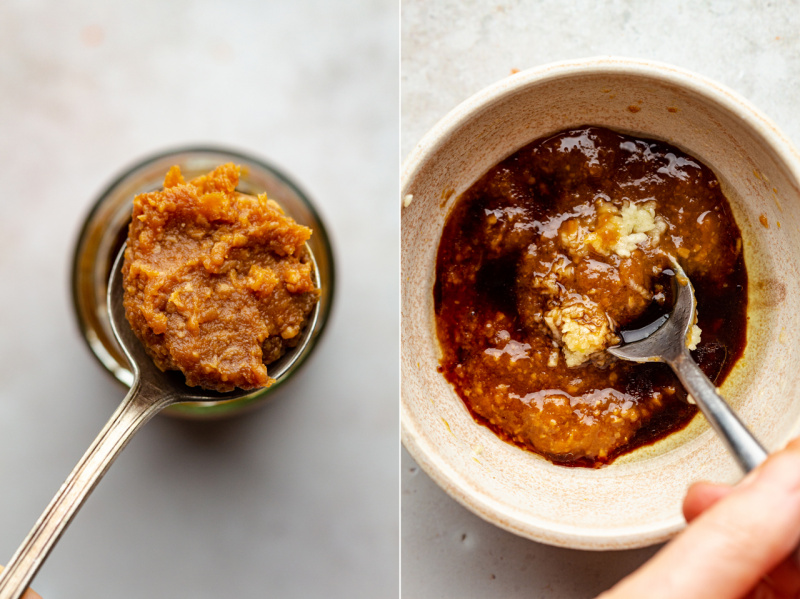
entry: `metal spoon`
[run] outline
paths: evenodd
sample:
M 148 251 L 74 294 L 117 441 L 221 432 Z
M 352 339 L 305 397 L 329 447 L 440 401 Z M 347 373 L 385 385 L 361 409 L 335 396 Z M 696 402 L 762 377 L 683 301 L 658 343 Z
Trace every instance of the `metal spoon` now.
M 107 306 L 113 331 L 133 371 L 134 379 L 129 392 L 103 429 L 76 466 L 0 575 L 0 599 L 18 599 L 26 589 L 58 539 L 91 492 L 136 431 L 158 412 L 171 405 L 184 402 L 216 402 L 236 399 L 253 392 L 239 390 L 224 394 L 186 386 L 182 375 L 172 372 L 162 372 L 157 368 L 128 324 L 122 302 L 124 292 L 121 273 L 125 248 L 124 244 L 116 258 L 110 274 L 107 297 Z M 319 310 L 315 309 L 300 343 L 270 369 L 270 376 L 277 379 L 289 370 L 310 339 Z M 314 262 L 314 273 L 318 272 Z
M 620 358 L 637 362 L 659 361 L 667 363 L 671 367 L 713 428 L 745 472 L 749 472 L 767 458 L 767 452 L 718 393 L 714 385 L 705 375 L 691 357 L 687 344 L 692 327 L 696 321 L 696 301 L 692 284 L 677 262 L 674 267 L 676 274 L 673 280 L 677 287 L 677 299 L 670 314 L 643 329 L 622 333 L 624 343 L 607 349 L 609 353 Z

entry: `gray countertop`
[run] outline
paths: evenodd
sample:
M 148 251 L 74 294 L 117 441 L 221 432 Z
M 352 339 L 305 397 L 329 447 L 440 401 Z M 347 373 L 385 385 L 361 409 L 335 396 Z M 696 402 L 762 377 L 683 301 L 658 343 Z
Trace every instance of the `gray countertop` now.
M 472 0 L 403 0 L 401 18 L 401 152 L 404 157 L 434 124 L 461 101 L 512 72 L 556 61 L 601 55 L 625 56 L 671 63 L 723 83 L 752 101 L 796 143 L 800 140 L 800 121 L 795 89 L 800 77 L 800 2 L 655 1 L 565 2 L 558 0 L 487 2 Z M 595 553 L 553 548 L 517 537 L 482 521 L 450 498 L 419 469 L 404 450 L 401 459 L 401 528 L 402 596 L 410 599 L 512 597 L 584 598 L 596 595 L 649 558 L 657 547 L 623 552 Z
M 221 422 L 197 423 L 157 417 L 133 439 L 57 545 L 33 585 L 46 599 L 98 597 L 395 597 L 398 583 L 397 294 L 398 243 L 397 185 L 398 11 L 393 0 L 265 2 L 252 1 L 34 2 L 10 0 L 0 5 L 0 207 L 0 522 L 0 563 L 6 562 L 123 396 L 125 390 L 100 368 L 81 340 L 71 308 L 69 277 L 72 249 L 82 220 L 101 189 L 130 164 L 149 154 L 192 144 L 217 144 L 263 157 L 294 177 L 315 201 L 329 228 L 337 260 L 337 292 L 329 328 L 300 375 L 280 391 L 274 402 L 246 416 Z

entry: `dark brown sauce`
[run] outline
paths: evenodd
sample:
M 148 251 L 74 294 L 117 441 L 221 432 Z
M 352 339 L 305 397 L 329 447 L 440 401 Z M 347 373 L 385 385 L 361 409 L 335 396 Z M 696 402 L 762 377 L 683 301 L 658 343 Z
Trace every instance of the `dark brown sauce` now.
M 576 266 L 584 259 L 583 271 L 563 284 L 578 286 L 562 291 L 561 299 L 579 294 L 603 305 L 621 328 L 639 328 L 669 311 L 672 302 L 669 265 L 660 250 L 677 257 L 695 287 L 702 341 L 692 355 L 703 370 L 719 387 L 743 351 L 746 340 L 747 280 L 740 233 L 714 173 L 695 159 L 662 142 L 638 139 L 598 127 L 582 127 L 531 143 L 493 168 L 457 200 L 446 222 L 438 250 L 434 300 L 438 335 L 443 352 L 439 370 L 454 387 L 475 419 L 507 441 L 566 466 L 598 467 L 631 450 L 652 443 L 686 426 L 697 411 L 669 367 L 661 363 L 637 364 L 622 361 L 566 367 L 563 357 L 552 367 L 553 340 L 541 322 L 543 313 L 559 303 L 531 283 L 534 274 L 560 258 Z M 650 203 L 668 226 L 655 249 L 642 244 L 630 259 L 592 252 L 581 258 L 569 255 L 558 243 L 564 221 L 577 215 L 589 219 L 599 198 L 617 205 Z M 612 298 L 627 298 L 630 292 L 623 280 L 644 282 L 655 297 L 640 308 L 618 309 Z

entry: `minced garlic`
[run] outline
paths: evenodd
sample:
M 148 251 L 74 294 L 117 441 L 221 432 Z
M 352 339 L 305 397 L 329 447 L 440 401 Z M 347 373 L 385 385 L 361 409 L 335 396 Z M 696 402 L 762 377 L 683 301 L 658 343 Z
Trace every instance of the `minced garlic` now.
M 567 366 L 572 367 L 577 366 L 589 360 L 590 356 L 618 343 L 619 339 L 613 332 L 607 314 L 594 302 L 585 296 L 579 299 L 570 298 L 560 305 L 548 311 L 543 317 L 554 338 L 561 346 Z
M 599 200 L 597 207 L 597 217 L 595 222 L 587 223 L 587 228 L 582 227 L 577 221 L 571 226 L 562 227 L 561 241 L 575 254 L 581 256 L 585 255 L 589 248 L 604 256 L 614 253 L 621 257 L 629 257 L 638 246 L 649 243 L 651 247 L 657 246 L 661 236 L 667 229 L 667 225 L 663 218 L 655 214 L 655 201 L 635 204 L 629 201 L 624 201 L 621 208 L 610 202 Z

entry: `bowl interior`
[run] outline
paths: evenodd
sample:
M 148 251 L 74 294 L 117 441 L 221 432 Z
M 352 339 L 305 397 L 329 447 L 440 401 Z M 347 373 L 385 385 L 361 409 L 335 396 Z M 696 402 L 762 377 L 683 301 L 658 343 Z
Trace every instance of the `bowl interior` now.
M 434 325 L 432 292 L 436 251 L 445 217 L 459 195 L 496 163 L 537 138 L 579 125 L 600 125 L 626 133 L 667 141 L 702 161 L 718 175 L 742 233 L 749 280 L 747 345 L 744 354 L 720 390 L 767 449 L 776 450 L 797 432 L 800 415 L 798 352 L 800 338 L 797 304 L 800 263 L 800 191 L 796 153 L 767 120 L 730 92 L 693 75 L 662 66 L 629 61 L 599 60 L 550 67 L 517 74 L 475 96 L 450 113 L 411 154 L 403 170 L 402 195 L 414 197 L 402 214 L 402 408 L 403 442 L 422 467 L 452 496 L 483 517 L 518 534 L 555 545 L 593 549 L 637 547 L 665 540 L 683 526 L 680 506 L 688 485 L 697 479 L 731 482 L 741 476 L 734 462 L 700 415 L 683 431 L 617 459 L 611 466 L 596 470 L 560 467 L 499 440 L 490 430 L 476 424 L 452 388 L 437 371 L 439 352 Z

